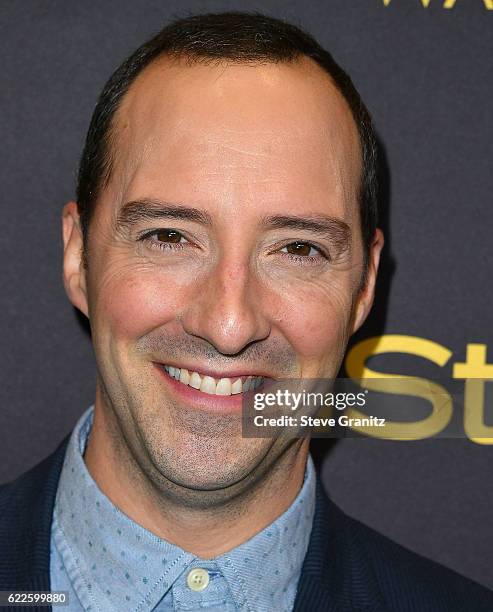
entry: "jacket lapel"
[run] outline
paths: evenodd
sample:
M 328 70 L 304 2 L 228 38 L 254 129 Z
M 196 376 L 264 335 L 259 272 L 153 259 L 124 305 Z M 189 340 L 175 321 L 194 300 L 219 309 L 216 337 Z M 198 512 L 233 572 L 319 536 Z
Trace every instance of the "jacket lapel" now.
M 381 593 L 373 573 L 371 562 L 359 544 L 351 527 L 351 521 L 327 496 L 319 479 L 317 479 L 317 486 L 315 515 L 308 549 L 303 566 L 293 612 L 355 612 L 364 610 L 366 612 L 383 612 L 387 609 L 384 604 Z

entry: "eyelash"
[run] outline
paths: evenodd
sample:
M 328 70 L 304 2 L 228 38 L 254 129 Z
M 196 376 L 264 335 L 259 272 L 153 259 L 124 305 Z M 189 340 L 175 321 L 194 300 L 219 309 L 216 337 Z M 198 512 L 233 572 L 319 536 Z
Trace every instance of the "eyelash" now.
M 282 257 L 287 257 L 290 261 L 294 262 L 298 265 L 316 265 L 320 263 L 320 257 L 327 262 L 331 260 L 330 256 L 324 252 L 324 250 L 311 242 L 299 240 L 286 243 L 279 247 L 277 251 Z M 189 243 L 190 243 L 183 233 L 172 228 L 160 228 L 145 232 L 144 234 L 138 237 L 138 241 L 144 242 L 148 242 L 151 248 L 157 248 L 163 251 L 169 250 L 171 251 L 184 250 L 185 244 L 181 242 L 177 243 L 168 243 L 151 240 L 151 238 L 161 232 L 168 231 L 172 231 L 177 233 Z M 304 244 L 316 250 L 318 254 L 314 256 L 301 256 L 290 253 L 284 253 L 279 250 L 296 243 Z

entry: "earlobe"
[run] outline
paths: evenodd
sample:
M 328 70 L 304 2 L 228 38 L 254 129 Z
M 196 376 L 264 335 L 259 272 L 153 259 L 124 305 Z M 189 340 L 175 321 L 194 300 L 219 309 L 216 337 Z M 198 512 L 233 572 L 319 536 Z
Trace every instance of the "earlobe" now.
M 82 255 L 83 253 L 83 240 L 78 209 L 76 202 L 70 201 L 64 207 L 62 213 L 62 233 L 64 249 L 63 264 L 63 279 L 65 290 L 70 301 L 77 308 L 84 314 L 89 317 L 86 283 L 86 271 L 83 265 Z
M 384 243 L 384 237 L 382 229 L 376 228 L 372 243 L 370 248 L 368 270 L 366 283 L 364 287 L 359 293 L 356 302 L 352 327 L 351 331 L 351 335 L 359 329 L 366 319 L 371 309 L 374 298 L 377 274 L 380 260 L 380 256 Z

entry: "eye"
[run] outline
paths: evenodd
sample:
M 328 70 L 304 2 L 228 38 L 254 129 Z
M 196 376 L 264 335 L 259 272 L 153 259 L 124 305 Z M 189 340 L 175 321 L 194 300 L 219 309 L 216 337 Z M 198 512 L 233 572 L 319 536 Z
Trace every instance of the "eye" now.
M 160 229 L 155 231 L 154 236 L 158 242 L 171 243 L 180 243 L 184 236 L 179 232 L 175 230 L 169 229 Z
M 280 250 L 294 256 L 303 257 L 311 257 L 324 256 L 319 249 L 310 243 L 306 242 L 296 241 L 285 246 Z
M 280 247 L 277 251 L 282 258 L 292 264 L 299 266 L 318 266 L 326 264 L 331 261 L 330 255 L 326 249 L 310 242 L 297 240 Z
M 182 249 L 190 243 L 185 236 L 179 231 L 169 228 L 159 228 L 146 232 L 137 239 L 148 244 L 150 248 L 157 248 L 163 250 L 175 250 Z

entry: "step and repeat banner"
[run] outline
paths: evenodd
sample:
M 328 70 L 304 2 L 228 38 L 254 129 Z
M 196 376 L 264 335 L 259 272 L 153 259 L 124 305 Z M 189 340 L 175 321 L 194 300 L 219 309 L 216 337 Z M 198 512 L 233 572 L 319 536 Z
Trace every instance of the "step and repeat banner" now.
M 373 309 L 365 324 L 350 341 L 340 377 L 381 381 L 380 391 L 385 394 L 385 381 L 394 376 L 437 385 L 452 399 L 454 427 L 449 436 L 446 420 L 432 420 L 433 406 L 419 414 L 414 435 L 389 437 L 354 427 L 353 434 L 337 440 L 315 438 L 312 450 L 330 495 L 349 513 L 406 546 L 493 588 L 493 528 L 490 509 L 493 505 L 493 371 L 492 256 L 493 210 L 492 100 L 493 84 L 493 0 L 350 0 L 254 2 L 150 1 L 65 2 L 24 0 L 0 5 L 1 88 L 0 101 L 2 228 L 0 235 L 2 291 L 0 295 L 2 344 L 0 456 L 0 482 L 15 477 L 50 453 L 94 399 L 95 366 L 87 324 L 66 299 L 61 276 L 62 249 L 60 215 L 63 204 L 73 197 L 78 160 L 97 95 L 109 75 L 127 54 L 171 19 L 196 12 L 231 10 L 256 10 L 289 20 L 311 32 L 350 74 L 372 114 L 378 134 L 380 151 L 380 224 L 386 239 Z

